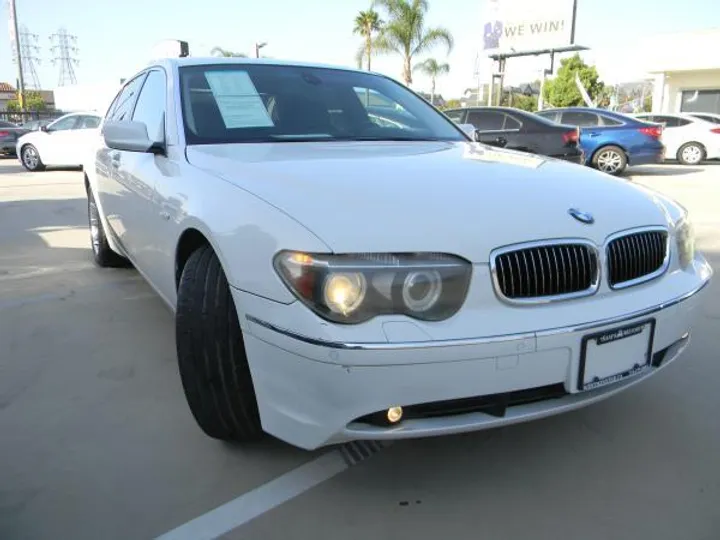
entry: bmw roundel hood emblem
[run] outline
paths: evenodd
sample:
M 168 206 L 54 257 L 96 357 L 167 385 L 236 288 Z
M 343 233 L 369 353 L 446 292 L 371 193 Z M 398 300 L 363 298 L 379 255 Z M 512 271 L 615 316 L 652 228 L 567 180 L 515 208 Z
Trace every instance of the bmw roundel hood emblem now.
M 581 222 L 587 224 L 593 224 L 595 220 L 592 214 L 585 212 L 579 210 L 574 208 L 572 208 L 567 211 L 572 217 Z

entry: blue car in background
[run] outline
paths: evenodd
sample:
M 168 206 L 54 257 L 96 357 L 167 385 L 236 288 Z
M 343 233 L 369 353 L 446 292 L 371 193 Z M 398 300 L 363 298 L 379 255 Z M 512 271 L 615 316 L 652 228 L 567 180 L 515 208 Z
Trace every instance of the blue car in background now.
M 602 109 L 575 107 L 569 108 L 548 109 L 535 113 L 557 123 L 578 126 L 580 130 L 580 146 L 585 153 L 586 159 L 585 164 L 607 173 L 615 175 L 621 174 L 627 166 L 658 163 L 663 162 L 665 149 L 662 140 L 662 126 L 646 122 L 618 113 Z

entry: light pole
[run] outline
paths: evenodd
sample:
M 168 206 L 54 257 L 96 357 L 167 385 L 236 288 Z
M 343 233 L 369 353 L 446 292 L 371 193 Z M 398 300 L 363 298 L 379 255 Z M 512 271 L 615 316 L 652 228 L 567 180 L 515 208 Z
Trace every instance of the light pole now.
M 12 34 L 11 38 L 14 43 L 16 51 L 16 56 L 18 68 L 18 92 L 19 90 L 18 100 L 22 111 L 25 111 L 24 79 L 22 63 L 22 53 L 20 45 L 15 0 L 9 0 L 9 13 L 11 21 L 10 30 Z
M 256 58 L 260 58 L 260 49 L 261 49 L 267 45 L 267 42 L 262 42 L 260 43 L 256 42 L 255 45 L 255 56 Z

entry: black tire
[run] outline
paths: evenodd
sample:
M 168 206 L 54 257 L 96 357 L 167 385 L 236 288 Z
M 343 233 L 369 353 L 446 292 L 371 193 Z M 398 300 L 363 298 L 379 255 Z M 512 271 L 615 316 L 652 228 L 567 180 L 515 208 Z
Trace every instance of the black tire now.
M 188 404 L 197 423 L 208 436 L 221 440 L 247 442 L 256 440 L 263 435 L 255 392 L 236 310 L 224 272 L 216 255 L 208 245 L 195 251 L 189 258 L 183 269 L 178 290 L 176 317 L 176 341 L 180 375 Z
M 31 144 L 26 144 L 21 149 L 21 153 L 20 160 L 22 164 L 28 171 L 35 172 L 39 172 L 45 170 L 45 167 L 36 148 Z
M 610 145 L 611 146 L 605 146 L 597 150 L 593 156 L 592 161 L 593 167 L 608 174 L 615 175 L 619 175 L 623 173 L 627 166 L 627 156 L 623 150 L 619 147 Z
M 679 162 L 684 165 L 697 165 L 706 159 L 706 150 L 702 144 L 695 142 L 689 142 L 680 147 L 676 156 Z
M 130 266 L 129 261 L 125 258 L 113 251 L 109 245 L 96 202 L 92 192 L 89 188 L 87 193 L 88 201 L 88 218 L 90 234 L 90 239 L 94 262 L 101 267 L 106 267 L 121 268 Z

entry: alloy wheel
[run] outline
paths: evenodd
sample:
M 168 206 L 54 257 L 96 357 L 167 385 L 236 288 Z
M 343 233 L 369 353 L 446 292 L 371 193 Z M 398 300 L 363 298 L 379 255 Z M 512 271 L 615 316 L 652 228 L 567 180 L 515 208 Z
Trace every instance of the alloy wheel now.
M 598 156 L 597 163 L 598 169 L 606 173 L 612 174 L 617 172 L 622 167 L 622 157 L 616 151 L 608 150 L 609 151 L 604 151 Z
M 32 170 L 36 169 L 39 163 L 39 158 L 38 154 L 36 150 L 33 146 L 28 146 L 22 150 L 22 154 L 23 162 L 28 169 Z
M 682 158 L 686 163 L 691 164 L 695 164 L 699 163 L 702 159 L 702 151 L 699 147 L 694 145 L 690 145 L 682 150 Z

